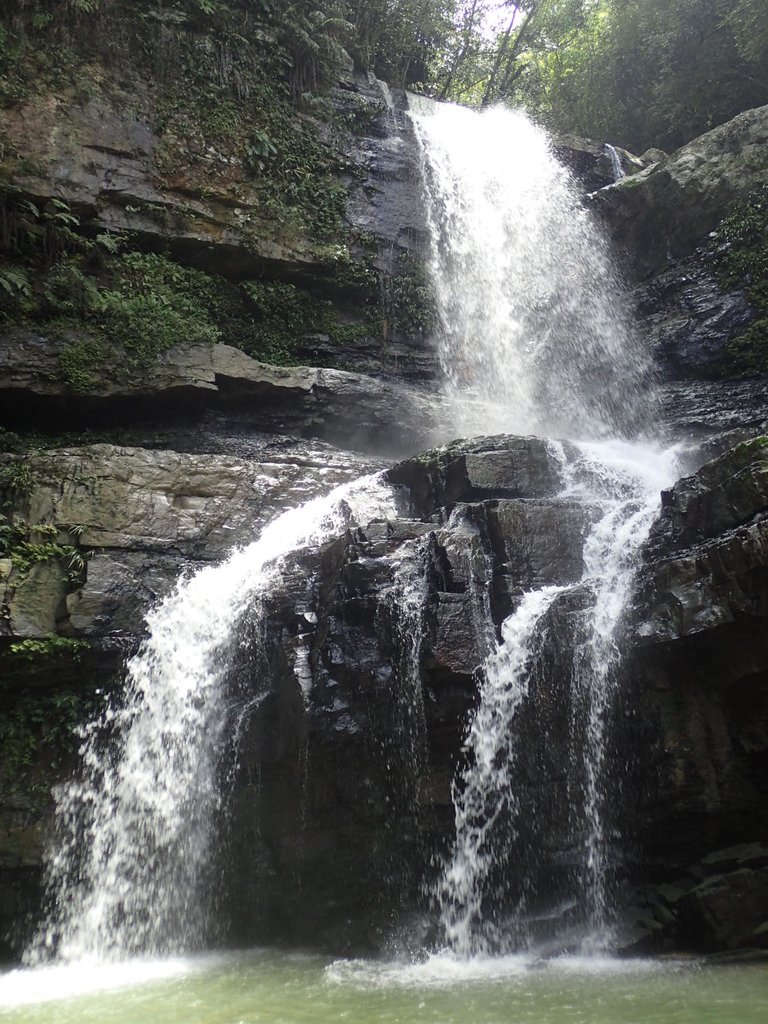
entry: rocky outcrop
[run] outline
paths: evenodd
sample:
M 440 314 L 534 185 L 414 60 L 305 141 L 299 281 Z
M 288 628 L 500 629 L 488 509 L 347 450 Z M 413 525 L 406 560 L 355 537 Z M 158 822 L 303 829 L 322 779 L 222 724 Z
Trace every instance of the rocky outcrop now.
M 234 138 L 218 146 L 192 134 L 186 138 L 158 128 L 166 98 L 162 81 L 141 78 L 127 68 L 118 76 L 112 67 L 93 69 L 89 98 L 67 90 L 34 92 L 24 103 L 0 110 L 0 130 L 7 152 L 13 153 L 13 186 L 34 203 L 54 199 L 67 205 L 95 230 L 129 233 L 151 248 L 166 249 L 182 261 L 238 280 L 265 272 L 278 276 L 320 277 L 333 284 L 334 264 L 323 247 L 304 234 L 287 231 L 279 219 L 267 213 Z M 401 134 L 410 131 L 407 119 L 388 115 L 390 97 L 382 83 L 366 75 L 349 73 L 332 94 L 340 116 L 363 109 L 371 133 L 349 133 L 335 139 L 345 171 L 339 180 L 349 189 L 347 212 L 350 226 L 381 241 L 384 261 L 392 256 L 391 247 L 414 248 L 425 229 L 414 165 L 415 148 L 405 146 Z
M 443 848 L 454 827 L 450 791 L 467 714 L 476 697 L 476 673 L 488 654 L 492 634 L 526 590 L 538 585 L 576 583 L 583 574 L 582 545 L 596 511 L 580 502 L 554 496 L 562 485 L 562 460 L 557 448 L 535 438 L 498 437 L 455 443 L 394 467 L 386 477 L 403 491 L 404 518 L 355 529 L 317 554 L 302 555 L 272 604 L 266 652 L 254 642 L 237 677 L 237 688 L 248 687 L 249 663 L 267 657 L 272 684 L 245 726 L 232 823 L 234 851 L 256 848 L 265 886 L 238 860 L 230 880 L 240 938 L 263 934 L 293 939 L 311 934 L 334 949 L 374 947 L 391 928 L 393 908 L 414 908 L 420 903 L 419 888 L 435 851 Z M 403 597 L 408 592 L 422 595 L 415 609 Z M 492 607 L 492 622 L 485 619 L 488 596 Z M 567 807 L 558 801 L 558 814 L 567 816 Z
M 631 266 L 641 274 L 662 270 L 670 260 L 690 256 L 707 238 L 736 203 L 765 181 L 768 174 L 768 106 L 741 113 L 729 122 L 694 140 L 663 161 L 596 193 L 592 203 Z
M 644 170 L 594 193 L 587 201 L 613 239 L 621 265 L 630 281 L 638 322 L 665 385 L 680 386 L 672 382 L 715 380 L 724 382 L 720 416 L 735 425 L 743 411 L 740 397 L 728 415 L 725 409 L 727 396 L 739 390 L 727 379 L 765 376 L 766 368 L 754 336 L 745 347 L 742 339 L 764 315 L 750 273 L 725 275 L 723 268 L 724 243 L 715 236 L 724 218 L 739 214 L 747 200 L 768 180 L 768 106 L 743 113 Z M 699 419 L 706 419 L 713 400 L 702 392 L 704 407 Z M 681 417 L 669 407 L 668 421 L 674 430 Z
M 631 615 L 633 640 L 631 700 L 637 700 L 637 742 L 647 745 L 645 755 L 637 758 L 635 780 L 640 800 L 631 821 L 640 859 L 657 889 L 651 891 L 651 905 L 659 907 L 651 933 L 666 948 L 712 949 L 764 944 L 757 931 L 768 917 L 764 853 L 748 865 L 738 850 L 719 852 L 722 848 L 764 839 L 768 826 L 765 779 L 768 762 L 768 516 L 765 439 L 737 446 L 664 494 L 662 511 L 649 539 Z M 660 882 L 672 883 L 672 889 L 657 888 Z
M 26 484 L 10 505 L 10 520 L 20 522 L 31 536 L 39 536 L 79 551 L 84 562 L 82 585 L 67 587 L 60 556 L 36 563 L 31 570 L 14 568 L 12 557 L 3 561 L 6 592 L 0 634 L 8 638 L 41 637 L 54 632 L 97 640 L 119 636 L 131 643 L 141 632 L 143 615 L 149 605 L 168 590 L 184 569 L 224 557 L 232 548 L 255 539 L 261 526 L 281 507 L 299 504 L 339 483 L 354 479 L 374 467 L 355 456 L 307 446 L 303 453 L 294 445 L 289 461 L 256 460 L 254 451 L 248 458 L 192 454 L 95 444 L 20 457 L 0 456 L 0 470 L 22 467 Z
M 756 312 L 743 290 L 730 290 L 725 288 L 715 272 L 710 255 L 700 250 L 696 255 L 673 263 L 670 267 L 661 270 L 633 289 L 635 307 L 655 363 L 667 380 L 721 380 L 735 369 L 730 346 L 756 318 Z
M 671 436 L 680 440 L 696 440 L 713 456 L 731 445 L 730 438 L 736 443 L 765 433 L 768 419 L 768 383 L 763 379 L 729 381 L 671 381 L 661 386 L 659 396 L 663 420 Z
M 142 373 L 124 373 L 119 353 L 115 352 L 114 375 L 106 372 L 76 393 L 63 382 L 59 369 L 59 357 L 67 344 L 18 330 L 0 339 L 0 393 L 3 399 L 5 424 L 32 427 L 41 413 L 55 418 L 61 430 L 99 425 L 136 427 L 149 421 L 168 424 L 180 420 L 197 421 L 207 411 L 219 411 L 250 425 L 250 429 L 320 438 L 354 448 L 396 455 L 408 453 L 430 441 L 440 400 L 428 390 L 393 381 L 381 381 L 365 375 L 334 369 L 274 366 L 258 362 L 232 346 L 199 344 L 173 348 Z
M 586 192 L 590 193 L 615 183 L 616 173 L 606 144 L 570 135 L 562 135 L 553 137 L 552 147 L 557 158 L 569 168 Z M 613 147 L 624 174 L 635 174 L 658 160 L 657 151 L 651 151 L 642 157 L 638 157 L 624 149 Z

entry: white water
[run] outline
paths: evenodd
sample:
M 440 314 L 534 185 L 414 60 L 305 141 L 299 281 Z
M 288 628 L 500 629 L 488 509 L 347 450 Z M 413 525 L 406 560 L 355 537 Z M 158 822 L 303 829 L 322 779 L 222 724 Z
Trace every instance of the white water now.
M 677 450 L 615 442 L 611 444 L 579 444 L 581 457 L 570 474 L 568 494 L 581 494 L 600 505 L 602 514 L 586 539 L 584 547 L 584 580 L 592 583 L 595 601 L 587 620 L 586 636 L 574 654 L 573 672 L 574 702 L 586 710 L 585 733 L 575 737 L 575 747 L 582 760 L 584 821 L 586 833 L 586 872 L 581 881 L 581 897 L 587 927 L 583 945 L 585 951 L 604 951 L 611 946 L 611 876 L 613 868 L 607 855 L 607 798 L 611 788 L 606 774 L 609 721 L 617 695 L 621 657 L 618 631 L 635 574 L 638 553 L 658 512 L 660 491 L 679 476 Z
M 620 181 L 625 175 L 620 156 L 615 147 L 610 144 L 606 143 L 605 149 L 610 161 L 614 180 L 616 182 Z
M 422 112 L 413 114 L 422 149 L 426 202 L 431 239 L 430 263 L 440 317 L 437 348 L 453 416 L 454 436 L 505 432 L 576 438 L 632 436 L 647 417 L 649 359 L 634 335 L 622 289 L 603 240 L 580 201 L 570 174 L 553 156 L 548 137 L 520 112 L 497 108 L 480 113 L 444 104 L 422 104 Z
M 413 115 L 422 149 L 424 186 L 432 241 L 430 265 L 441 322 L 437 346 L 457 434 L 502 431 L 577 439 L 579 455 L 570 465 L 562 448 L 563 496 L 586 503 L 598 512 L 583 549 L 584 577 L 594 595 L 570 669 L 572 714 L 574 832 L 582 836 L 584 866 L 574 884 L 583 919 L 584 948 L 604 949 L 610 942 L 612 864 L 608 852 L 610 789 L 607 776 L 608 730 L 616 696 L 620 658 L 618 632 L 633 577 L 637 555 L 657 509 L 660 489 L 675 479 L 675 456 L 658 444 L 633 440 L 653 422 L 654 399 L 649 358 L 627 317 L 627 301 L 604 242 L 580 202 L 569 172 L 554 159 L 547 136 L 520 113 L 497 108 L 480 114 L 449 106 L 422 103 Z M 494 893 L 493 873 L 508 855 L 515 836 L 515 820 L 535 810 L 522 805 L 513 785 L 516 754 L 511 737 L 514 716 L 528 695 L 532 668 L 545 639 L 546 612 L 566 587 L 548 587 L 526 594 L 506 622 L 481 671 L 480 704 L 469 726 L 464 750 L 468 765 L 454 785 L 455 841 L 436 889 L 445 941 L 456 954 L 470 956 L 508 948 L 526 935 L 511 935 L 508 912 L 500 933 L 493 912 L 502 895 Z
M 504 852 L 492 843 L 494 825 L 505 811 L 513 820 L 520 809 L 512 785 L 515 752 L 509 741 L 510 726 L 517 710 L 527 692 L 528 672 L 538 634 L 536 628 L 562 587 L 553 586 L 530 592 L 523 597 L 518 608 L 503 624 L 501 643 L 483 666 L 479 705 L 463 747 L 471 761 L 453 790 L 456 836 L 451 856 L 445 867 L 437 892 L 445 938 L 449 947 L 460 956 L 469 957 L 498 946 L 499 937 L 484 905 L 486 879 Z
M 374 476 L 337 487 L 332 493 L 278 516 L 250 546 L 234 552 L 224 563 L 204 569 L 185 581 L 147 616 L 148 638 L 128 665 L 125 695 L 85 729 L 82 748 L 83 773 L 56 793 L 56 832 L 47 861 L 48 916 L 26 956 L 27 963 L 41 962 L 54 954 L 63 961 L 114 960 L 138 953 L 149 955 L 199 948 L 210 940 L 211 855 L 221 798 L 219 773 L 224 731 L 231 720 L 224 683 L 230 649 L 240 621 L 279 577 L 283 557 L 297 549 L 336 536 L 351 518 L 361 522 L 396 514 L 391 491 Z
M 633 580 L 637 555 L 658 509 L 658 492 L 677 477 L 676 451 L 625 442 L 594 442 L 578 444 L 579 455 L 573 463 L 563 462 L 564 488 L 561 496 L 587 502 L 600 512 L 584 544 L 584 582 L 594 590 L 594 604 L 587 614 L 582 640 L 573 655 L 572 674 L 575 704 L 585 720 L 574 723 L 574 772 L 579 778 L 573 806 L 582 817 L 577 826 L 584 833 L 585 867 L 574 894 L 582 908 L 583 950 L 601 952 L 611 946 L 610 862 L 606 852 L 606 798 L 610 788 L 606 775 L 607 727 L 616 694 L 620 656 L 617 631 Z M 454 785 L 455 841 L 436 888 L 446 946 L 461 957 L 478 956 L 527 942 L 523 926 L 513 934 L 507 913 L 500 929 L 491 912 L 494 900 L 491 877 L 516 837 L 513 830 L 499 834 L 498 821 L 515 822 L 518 815 L 535 813 L 521 802 L 514 788 L 516 753 L 511 737 L 512 722 L 528 694 L 534 660 L 547 642 L 546 613 L 567 586 L 550 586 L 526 593 L 515 610 L 502 625 L 501 641 L 485 661 L 481 674 L 479 705 L 469 727 L 463 750 L 469 763 Z

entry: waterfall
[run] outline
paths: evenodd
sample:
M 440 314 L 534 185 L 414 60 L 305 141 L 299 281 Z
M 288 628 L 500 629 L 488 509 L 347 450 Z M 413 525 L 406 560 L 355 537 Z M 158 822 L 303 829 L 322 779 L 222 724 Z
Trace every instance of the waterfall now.
M 30 964 L 55 956 L 66 961 L 118 959 L 133 954 L 156 954 L 203 947 L 212 935 L 211 856 L 221 799 L 220 773 L 225 729 L 237 725 L 238 711 L 228 707 L 225 679 L 231 646 L 243 621 L 278 582 L 284 557 L 298 548 L 318 544 L 336 535 L 352 519 L 365 524 L 371 518 L 394 515 L 392 492 L 375 477 L 367 477 L 277 516 L 251 545 L 233 552 L 224 563 L 206 568 L 184 581 L 147 616 L 147 638 L 128 664 L 125 691 L 82 733 L 82 774 L 56 792 L 55 835 L 48 852 L 46 880 L 48 915 L 25 957 Z
M 501 852 L 493 841 L 493 827 L 505 811 L 513 818 L 520 808 L 512 786 L 515 752 L 509 741 L 510 726 L 515 713 L 526 694 L 528 670 L 537 644 L 543 639 L 537 628 L 546 611 L 562 588 L 548 587 L 529 593 L 523 598 L 518 608 L 503 624 L 501 643 L 484 664 L 478 709 L 471 723 L 464 747 L 472 759 L 454 789 L 456 837 L 451 855 L 444 869 L 437 893 L 446 939 L 453 950 L 465 957 L 497 948 L 500 944 L 496 926 L 484 902 L 486 881 Z
M 614 183 L 620 181 L 625 175 L 621 159 L 618 152 L 615 147 L 605 142 L 605 150 L 609 158 L 614 179 Z
M 632 436 L 650 419 L 650 360 L 635 336 L 622 289 L 603 240 L 581 203 L 570 173 L 554 158 L 548 137 L 520 112 L 497 108 L 480 113 L 444 104 L 422 105 L 412 114 L 421 145 L 425 199 L 431 239 L 430 266 L 440 317 L 437 347 L 457 434 L 506 432 L 582 438 Z
M 611 787 L 607 774 L 610 765 L 607 757 L 609 725 L 618 686 L 620 661 L 619 628 L 634 576 L 637 556 L 658 511 L 660 490 L 676 478 L 678 467 L 677 450 L 616 442 L 607 444 L 579 444 L 580 457 L 567 476 L 566 494 L 598 503 L 601 513 L 584 544 L 584 581 L 591 585 L 595 601 L 587 614 L 581 641 L 574 652 L 572 673 L 575 716 L 581 711 L 580 727 L 575 730 L 577 760 L 581 761 L 581 779 L 586 858 L 579 881 L 583 915 L 586 926 L 585 949 L 605 949 L 611 944 L 611 888 L 613 869 L 608 853 L 608 817 L 606 803 Z
M 430 267 L 440 318 L 436 341 L 455 433 L 505 431 L 571 439 L 573 445 L 559 445 L 563 499 L 587 506 L 592 524 L 584 543 L 581 592 L 591 595 L 570 650 L 571 770 L 568 782 L 583 860 L 573 879 L 586 944 L 603 948 L 609 940 L 612 904 L 610 727 L 619 685 L 621 621 L 640 549 L 655 511 L 659 489 L 673 479 L 674 455 L 649 442 L 634 441 L 653 419 L 654 401 L 650 361 L 633 329 L 622 288 L 604 242 L 583 208 L 568 172 L 554 159 L 546 135 L 520 113 L 496 109 L 481 114 L 434 103 L 430 112 L 415 113 L 431 238 Z M 394 496 L 377 478 L 365 478 L 277 517 L 253 544 L 184 580 L 147 617 L 147 638 L 127 666 L 125 690 L 82 732 L 82 773 L 56 793 L 56 829 L 46 865 L 47 916 L 26 955 L 26 960 L 100 961 L 202 948 L 216 937 L 216 836 L 225 810 L 227 739 L 236 738 L 270 686 L 259 679 L 245 706 L 234 700 L 226 682 L 232 651 L 243 628 L 258 637 L 258 623 L 290 552 L 329 540 L 349 523 L 396 516 Z M 485 660 L 479 671 L 479 704 L 467 728 L 462 769 L 453 786 L 455 838 L 434 891 L 446 941 L 459 955 L 472 956 L 527 942 L 526 900 L 535 895 L 535 879 L 521 879 L 515 928 L 495 912 L 497 869 L 516 869 L 509 859 L 518 823 L 537 812 L 516 790 L 515 724 L 550 644 L 552 615 L 575 587 L 553 584 L 520 596 L 497 637 L 491 611 L 490 576 L 466 566 L 472 620 Z M 391 694 L 400 701 L 402 731 L 379 738 L 393 779 L 405 775 L 400 821 L 418 818 L 419 783 L 426 765 L 425 722 L 420 669 L 427 581 L 424 538 L 401 544 L 390 585 L 379 604 L 381 633 L 394 648 Z M 299 635 L 294 672 L 306 699 L 312 686 L 308 641 Z M 476 530 L 459 507 L 450 515 L 450 528 Z
M 654 399 L 652 366 L 626 312 L 628 305 L 605 243 L 583 208 L 569 172 L 554 159 L 547 136 L 521 113 L 498 108 L 478 114 L 458 107 L 418 104 L 412 114 L 421 146 L 423 183 L 431 235 L 430 266 L 440 318 L 437 349 L 455 422 L 463 433 L 503 431 L 568 438 L 576 443 L 577 457 L 562 455 L 563 498 L 588 504 L 595 516 L 584 546 L 582 588 L 592 595 L 570 649 L 571 767 L 568 787 L 583 857 L 572 881 L 574 904 L 579 905 L 584 948 L 605 947 L 610 941 L 613 865 L 608 851 L 612 787 L 609 770 L 610 722 L 617 694 L 620 663 L 619 629 L 639 551 L 657 508 L 660 489 L 674 479 L 675 456 L 657 444 L 630 442 L 653 421 Z M 492 952 L 529 941 L 522 917 L 535 880 L 522 878 L 518 887 L 518 923 L 494 918 L 505 897 L 496 874 L 514 845 L 518 823 L 538 813 L 515 792 L 514 720 L 528 695 L 539 657 L 546 650 L 549 612 L 568 588 L 552 586 L 526 593 L 506 621 L 480 672 L 480 703 L 470 722 L 464 745 L 465 767 L 454 783 L 455 839 L 434 890 L 448 947 L 463 956 Z

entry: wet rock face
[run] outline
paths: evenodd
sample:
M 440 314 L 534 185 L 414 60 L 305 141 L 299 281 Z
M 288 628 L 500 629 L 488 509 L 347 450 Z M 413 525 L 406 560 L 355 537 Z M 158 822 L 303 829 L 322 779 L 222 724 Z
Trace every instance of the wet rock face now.
M 552 497 L 562 488 L 562 466 L 557 452 L 549 442 L 538 438 L 511 438 L 502 436 L 459 441 L 400 464 L 387 471 L 387 478 L 393 485 L 407 488 L 411 511 L 420 516 L 429 516 L 437 509 L 450 509 L 454 504 L 492 496 L 512 497 Z
M 420 902 L 419 888 L 437 851 L 445 849 L 453 829 L 451 790 L 468 714 L 476 699 L 477 673 L 496 641 L 500 625 L 525 590 L 552 582 L 578 582 L 583 572 L 581 549 L 593 512 L 576 501 L 539 496 L 559 490 L 560 465 L 549 445 L 536 439 L 499 437 L 452 445 L 395 467 L 387 476 L 401 487 L 405 518 L 357 529 L 319 552 L 302 555 L 271 612 L 266 655 L 277 679 L 245 728 L 233 822 L 233 849 L 243 847 L 242 836 L 257 837 L 267 884 L 246 892 L 235 869 L 231 883 L 243 937 L 267 933 L 293 938 L 312 933 L 336 949 L 343 929 L 352 948 L 372 944 L 395 907 L 413 907 Z M 549 691 L 553 717 L 563 730 L 563 707 Z M 256 683 L 246 667 L 238 685 L 248 688 Z M 285 806 L 304 808 L 300 816 L 284 813 Z
M 677 262 L 655 274 L 634 289 L 633 294 L 637 313 L 657 365 L 666 379 L 679 380 L 720 379 L 729 372 L 731 359 L 728 347 L 730 342 L 741 334 L 755 318 L 755 312 L 742 291 L 726 291 L 717 279 L 707 254 L 701 251 L 694 256 Z
M 725 390 L 718 403 L 727 419 L 730 377 L 757 376 L 760 363 L 733 344 L 750 328 L 758 314 L 742 289 L 724 284 L 718 271 L 713 235 L 724 218 L 737 212 L 753 191 L 764 183 L 768 170 L 768 106 L 742 113 L 728 123 L 696 139 L 646 169 L 588 197 L 587 203 L 612 239 L 618 261 L 630 283 L 637 319 L 665 386 L 684 387 L 682 382 L 714 380 L 722 382 Z M 674 406 L 665 411 L 669 427 L 677 433 L 679 416 Z M 728 418 L 738 421 L 742 411 L 737 399 Z
M 615 173 L 607 147 L 604 143 L 571 135 L 554 136 L 551 146 L 558 159 L 569 168 L 579 183 L 590 193 L 615 183 Z M 621 148 L 615 150 L 624 174 L 633 174 L 658 161 L 661 151 L 649 151 L 640 158 Z
M 568 760 L 575 707 L 568 675 L 568 650 L 578 643 L 593 594 L 583 575 L 582 546 L 596 512 L 583 504 L 543 493 L 557 490 L 558 461 L 544 443 L 522 438 L 492 438 L 448 446 L 393 468 L 390 479 L 411 484 L 403 495 L 406 518 L 353 530 L 320 552 L 303 554 L 271 611 L 266 653 L 276 679 L 245 728 L 232 825 L 232 847 L 239 850 L 244 835 L 260 849 L 259 870 L 270 883 L 245 891 L 239 869 L 230 882 L 241 937 L 313 935 L 332 948 L 373 946 L 392 923 L 391 910 L 420 904 L 419 882 L 435 872 L 434 855 L 446 851 L 454 829 L 450 785 L 461 762 L 464 727 L 477 698 L 478 671 L 498 639 L 500 625 L 526 590 L 554 583 L 566 586 L 547 614 L 547 646 L 532 676 L 529 695 L 515 719 L 516 793 L 537 812 L 515 822 L 518 840 L 497 881 L 514 904 L 521 870 L 528 880 L 531 912 L 545 916 L 572 895 L 583 840 L 572 811 L 580 785 Z M 749 443 L 714 461 L 670 491 L 649 543 L 623 636 L 625 693 L 616 712 L 611 755 L 633 797 L 617 810 L 628 880 L 653 882 L 638 912 L 645 948 L 733 948 L 757 942 L 763 905 L 762 865 L 718 862 L 715 850 L 757 839 L 765 828 L 768 751 L 768 555 L 763 528 L 768 519 L 761 445 Z M 419 593 L 416 618 L 403 598 L 404 582 Z M 661 884 L 681 887 L 674 906 L 658 893 Z M 245 665 L 237 684 L 248 689 L 255 678 Z
M 649 538 L 631 612 L 632 652 L 630 661 L 631 699 L 637 701 L 635 741 L 647 746 L 645 757 L 637 757 L 635 780 L 638 803 L 632 826 L 647 873 L 655 881 L 685 879 L 686 898 L 664 903 L 665 927 L 656 929 L 657 939 L 672 948 L 714 949 L 759 944 L 753 932 L 768 915 L 762 865 L 720 863 L 716 855 L 701 857 L 703 852 L 764 837 L 768 828 L 768 498 L 765 488 L 765 446 L 760 441 L 743 444 L 676 484 L 663 498 L 663 508 Z

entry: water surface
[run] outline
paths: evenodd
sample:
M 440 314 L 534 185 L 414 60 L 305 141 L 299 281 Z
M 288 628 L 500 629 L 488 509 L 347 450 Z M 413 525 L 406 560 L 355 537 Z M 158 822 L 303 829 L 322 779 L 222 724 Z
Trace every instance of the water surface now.
M 418 963 L 330 960 L 317 956 L 260 950 L 173 960 L 137 961 L 114 965 L 73 965 L 13 971 L 0 976 L 0 1021 L 16 1024 L 205 1024 L 287 1024 L 345 1022 L 359 1024 L 631 1024 L 763 1024 L 768 1018 L 768 964 L 708 967 L 694 961 L 614 961 L 603 959 L 566 958 L 541 962 L 521 956 L 463 961 L 444 954 Z

